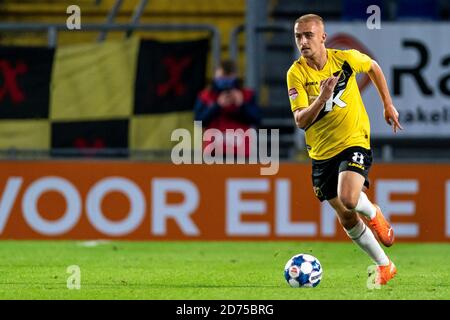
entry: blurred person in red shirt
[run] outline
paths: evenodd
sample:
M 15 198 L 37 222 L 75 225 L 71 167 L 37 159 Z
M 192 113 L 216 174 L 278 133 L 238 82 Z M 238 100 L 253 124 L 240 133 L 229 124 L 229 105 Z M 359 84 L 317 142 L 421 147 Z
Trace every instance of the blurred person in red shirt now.
M 257 128 L 260 123 L 261 116 L 260 108 L 256 103 L 255 92 L 248 88 L 243 87 L 240 79 L 238 78 L 236 64 L 230 60 L 223 60 L 217 68 L 211 85 L 200 92 L 195 105 L 195 121 L 202 121 L 202 125 L 205 132 L 209 129 L 216 129 L 222 132 L 222 141 L 214 138 L 204 142 L 204 148 L 213 143 L 223 145 L 215 148 L 216 155 L 221 149 L 225 155 L 227 150 L 226 145 L 229 144 L 228 151 L 233 150 L 233 154 L 249 157 L 250 153 L 250 143 L 256 143 L 256 141 L 250 141 L 241 133 L 251 128 Z M 225 133 L 227 129 L 233 129 L 236 140 L 226 139 Z

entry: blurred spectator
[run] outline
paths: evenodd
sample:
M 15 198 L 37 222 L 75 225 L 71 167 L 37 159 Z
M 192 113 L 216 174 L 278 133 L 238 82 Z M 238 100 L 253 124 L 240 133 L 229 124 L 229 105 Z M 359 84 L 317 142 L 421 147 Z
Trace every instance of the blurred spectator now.
M 233 151 L 234 155 L 242 155 L 249 156 L 249 144 L 257 141 L 248 141 L 239 131 L 235 131 L 236 138 L 235 142 L 225 139 L 225 133 L 226 129 L 241 129 L 245 131 L 250 128 L 255 128 L 259 125 L 261 116 L 259 107 L 256 103 L 254 91 L 243 87 L 240 80 L 237 75 L 237 69 L 235 63 L 230 60 L 223 60 L 216 70 L 211 86 L 200 92 L 195 107 L 195 120 L 202 121 L 203 130 L 212 129 L 218 129 L 222 134 L 222 141 L 216 141 L 220 139 L 211 139 L 204 144 L 204 148 L 211 143 L 222 144 L 215 149 L 216 155 L 221 149 L 225 153 L 227 144 L 234 143 Z

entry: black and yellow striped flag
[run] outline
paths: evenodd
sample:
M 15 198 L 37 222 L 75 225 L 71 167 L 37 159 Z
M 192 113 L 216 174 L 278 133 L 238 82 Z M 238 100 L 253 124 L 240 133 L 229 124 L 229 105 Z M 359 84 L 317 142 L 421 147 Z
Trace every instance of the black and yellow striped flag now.
M 0 149 L 77 149 L 166 150 L 175 144 L 170 141 L 172 131 L 178 128 L 193 129 L 193 107 L 198 93 L 205 85 L 207 57 L 209 44 L 208 40 L 169 43 L 131 38 L 126 40 L 58 47 L 56 51 L 46 48 L 0 47 Z

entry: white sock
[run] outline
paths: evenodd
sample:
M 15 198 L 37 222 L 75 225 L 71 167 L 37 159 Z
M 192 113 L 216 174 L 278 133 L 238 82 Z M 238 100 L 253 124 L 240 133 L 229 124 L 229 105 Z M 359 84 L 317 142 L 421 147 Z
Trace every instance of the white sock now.
M 374 218 L 376 214 L 376 210 L 375 206 L 371 203 L 367 196 L 364 192 L 361 192 L 359 198 L 357 206 L 355 207 L 355 211 L 362 214 L 370 219 Z
M 358 219 L 358 223 L 350 230 L 345 230 L 348 235 L 352 240 L 355 243 L 370 256 L 370 257 L 377 265 L 384 266 L 389 264 L 389 260 L 387 256 L 374 236 L 371 230 L 365 225 L 361 219 Z

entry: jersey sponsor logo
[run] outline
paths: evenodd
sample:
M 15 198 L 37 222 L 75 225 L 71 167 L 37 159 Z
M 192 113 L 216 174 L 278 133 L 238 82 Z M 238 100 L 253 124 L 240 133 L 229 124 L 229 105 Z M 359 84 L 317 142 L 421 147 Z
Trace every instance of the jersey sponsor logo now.
M 320 84 L 316 81 L 312 81 L 310 82 L 306 82 L 305 85 L 306 87 L 312 85 L 316 85 Z
M 356 163 L 354 163 L 350 162 L 349 164 L 348 162 L 348 166 L 356 167 L 362 170 L 365 170 L 365 167 L 363 165 Z
M 333 105 L 337 105 L 338 107 L 343 108 L 347 106 L 346 102 L 342 100 L 341 101 L 341 97 L 347 87 L 348 81 L 353 72 L 350 66 L 346 60 L 342 66 L 341 70 L 337 71 L 333 75 L 338 77 L 338 82 L 335 87 L 333 96 L 326 102 L 324 112 L 328 112 L 332 110 Z
M 332 108 L 334 104 L 342 108 L 346 107 L 347 105 L 344 101 L 340 99 L 345 89 L 341 90 L 335 95 L 326 101 L 324 110 L 325 112 L 329 112 L 332 111 Z
M 289 97 L 291 100 L 295 100 L 297 98 L 298 94 L 297 90 L 295 89 L 297 88 L 291 88 L 290 90 L 289 88 L 288 95 L 289 93 Z

